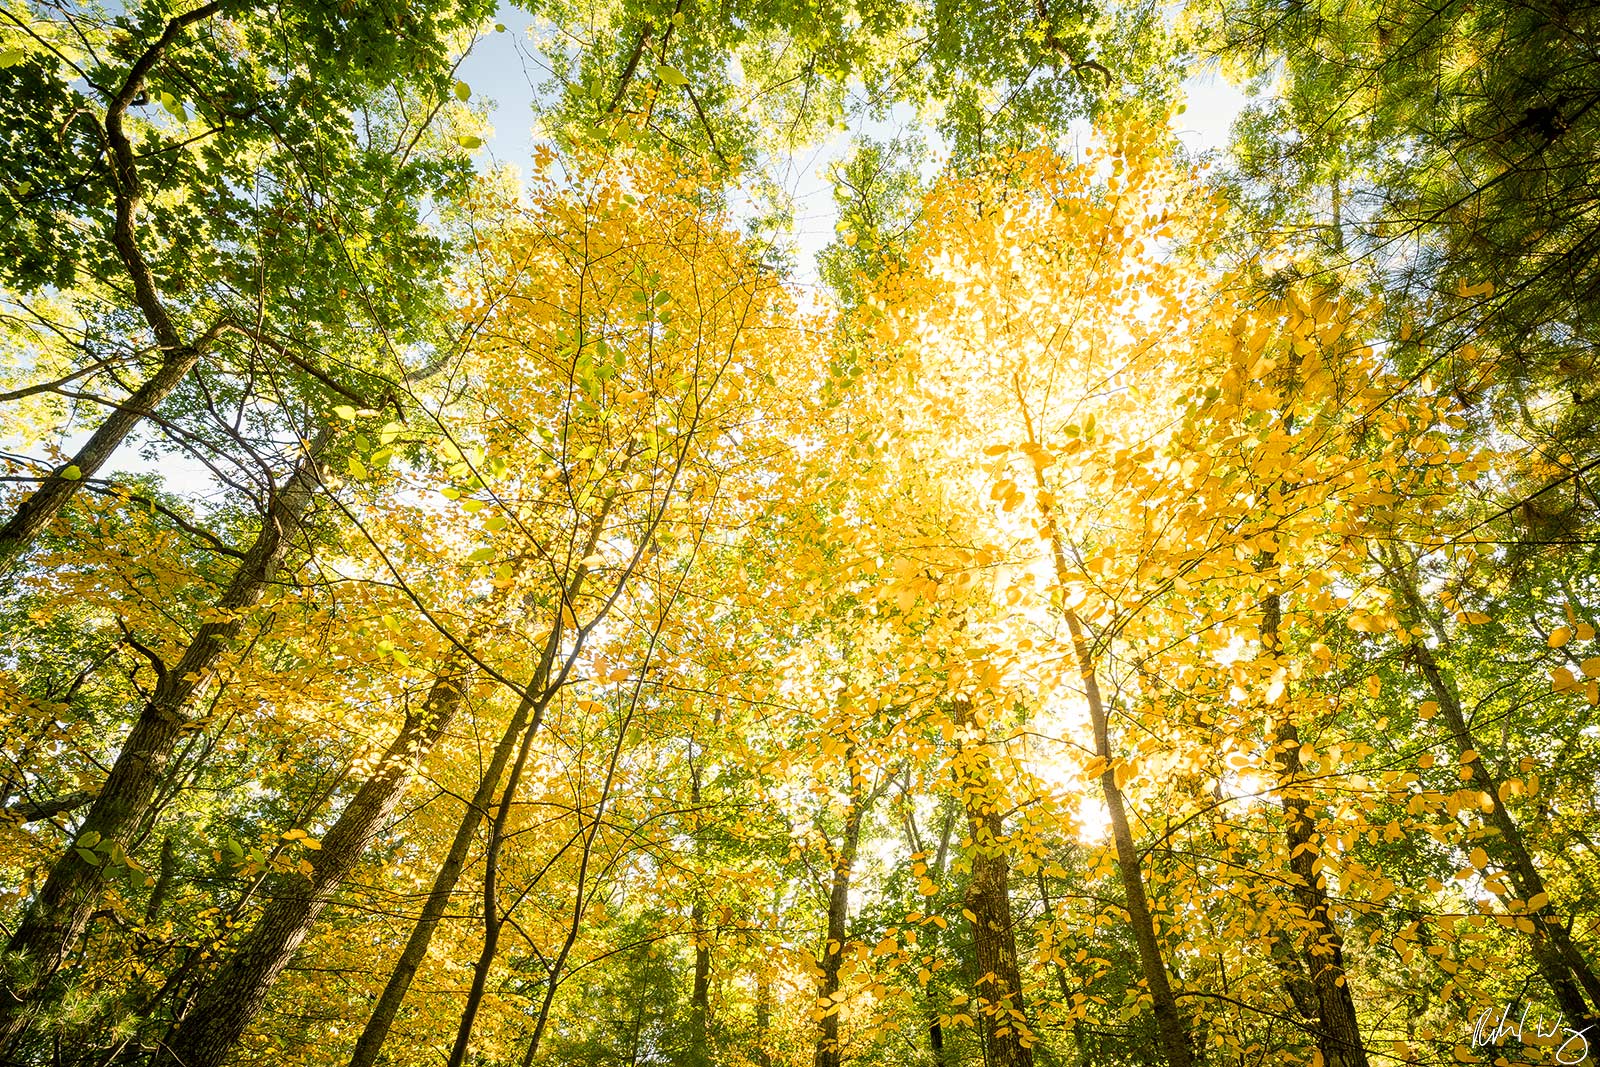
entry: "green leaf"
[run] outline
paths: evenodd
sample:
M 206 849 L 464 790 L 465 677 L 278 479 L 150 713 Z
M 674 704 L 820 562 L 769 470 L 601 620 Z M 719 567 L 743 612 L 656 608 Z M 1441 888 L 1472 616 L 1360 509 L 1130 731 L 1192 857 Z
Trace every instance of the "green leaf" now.
M 76 844 L 81 847 L 86 848 L 92 848 L 102 840 L 102 835 L 97 831 L 91 830 L 84 833 L 79 839 Z
M 456 138 L 457 143 L 463 148 L 471 150 L 479 148 L 483 145 L 482 139 L 473 135 L 461 135 Z
M 0 52 L 0 68 L 6 68 L 20 63 L 23 59 L 25 54 L 21 48 L 10 48 Z
M 471 90 L 468 84 L 463 81 L 457 80 L 454 85 L 454 93 L 458 100 L 465 102 L 471 97 Z
M 655 72 L 657 79 L 666 85 L 676 87 L 688 86 L 688 79 L 677 69 L 669 65 L 661 64 L 656 67 Z
M 475 550 L 470 554 L 468 558 L 470 562 L 487 562 L 493 559 L 495 555 L 495 551 L 492 547 L 486 546 Z
M 80 859 L 92 866 L 99 866 L 103 858 L 93 851 L 82 847 L 75 847 L 74 851 L 76 852 Z
M 76 481 L 82 479 L 82 473 L 80 467 L 74 463 L 64 468 L 59 472 L 59 476 L 64 480 L 71 481 Z

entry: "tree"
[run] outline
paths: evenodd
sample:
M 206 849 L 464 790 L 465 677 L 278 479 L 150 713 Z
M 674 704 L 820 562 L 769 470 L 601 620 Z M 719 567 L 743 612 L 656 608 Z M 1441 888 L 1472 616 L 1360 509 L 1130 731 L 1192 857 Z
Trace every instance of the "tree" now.
M 5 397 L 111 409 L 65 464 L 34 460 L 18 467 L 37 488 L 16 502 L 0 533 L 0 561 L 8 570 L 46 524 L 203 362 L 223 380 L 265 373 L 376 401 L 378 393 L 348 370 L 372 372 L 384 364 L 341 368 L 337 337 L 354 316 L 398 345 L 408 344 L 441 274 L 443 246 L 420 223 L 421 196 L 460 183 L 465 168 L 460 147 L 438 136 L 435 120 L 450 95 L 453 54 L 488 11 L 482 4 L 414 5 L 394 10 L 354 6 L 332 17 L 320 4 L 280 10 L 270 20 L 219 0 L 171 17 L 151 5 L 116 12 L 43 3 L 12 19 L 4 69 L 6 127 L 14 132 L 0 161 L 7 185 L 6 326 L 17 377 L 28 383 Z M 339 45 L 346 37 L 375 43 L 354 49 Z M 361 293 L 359 310 L 344 306 L 349 293 Z

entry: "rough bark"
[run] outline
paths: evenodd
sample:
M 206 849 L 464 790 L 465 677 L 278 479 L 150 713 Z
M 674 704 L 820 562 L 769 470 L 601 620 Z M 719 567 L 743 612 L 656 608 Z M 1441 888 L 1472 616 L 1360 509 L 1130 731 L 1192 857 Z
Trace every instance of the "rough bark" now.
M 766 963 L 758 964 L 756 984 L 754 1060 L 758 1067 L 772 1067 L 774 1061 L 771 1053 L 767 1046 L 771 1028 L 772 1002 L 772 987 L 770 970 Z
M 848 897 L 866 804 L 866 796 L 855 745 L 850 744 L 846 757 L 850 782 L 849 797 L 840 844 L 834 864 L 827 917 L 827 939 L 821 959 L 818 983 L 818 1005 L 825 1014 L 819 1023 L 814 1063 L 816 1067 L 842 1067 L 842 1054 L 839 1042 L 839 1003 L 833 998 L 840 988 L 840 978 L 848 929 Z
M 533 696 L 540 681 L 520 703 L 496 745 L 472 799 L 463 814 L 452 842 L 413 928 L 351 1056 L 350 1067 L 370 1067 L 375 1063 L 431 942 L 463 872 L 478 830 L 492 804 L 519 738 L 527 731 L 528 719 L 537 702 Z
M 1295 880 L 1294 896 L 1308 929 L 1299 948 L 1307 969 L 1317 1025 L 1315 1037 L 1326 1067 L 1369 1067 L 1353 999 L 1345 974 L 1342 937 L 1332 917 L 1324 876 L 1316 869 L 1323 842 L 1312 806 L 1300 788 L 1300 739 L 1296 724 L 1289 715 L 1279 716 L 1274 733 L 1275 762 L 1278 768 L 1278 790 L 1284 806 L 1286 843 Z M 1274 591 L 1263 602 L 1262 641 L 1270 665 L 1281 659 L 1281 597 Z M 1291 984 L 1291 997 L 1298 990 Z
M 1001 841 L 1004 833 L 993 776 L 992 766 L 981 740 L 964 742 L 953 772 L 967 818 L 972 850 L 972 870 L 965 897 L 973 932 L 977 979 L 975 990 L 989 1067 L 1033 1067 L 1032 1043 L 1023 1039 L 1028 1032 L 1009 893 L 1009 862 Z M 973 718 L 969 701 L 957 700 L 955 707 L 957 725 L 969 727 Z
M 208 620 L 200 626 L 177 664 L 159 669 L 157 683 L 78 831 L 74 847 L 87 837 L 127 847 L 148 813 L 186 724 L 183 711 L 208 684 L 215 664 L 240 633 L 247 610 L 256 603 L 275 576 L 319 481 L 318 456 L 329 437 L 320 436 L 283 486 L 272 494 L 262 526 Z M 9 942 L 8 950 L 19 967 L 0 989 L 0 1051 L 9 1050 L 26 1027 L 31 1013 L 53 999 L 47 981 L 79 940 L 98 901 L 102 867 L 85 859 L 83 848 L 69 847 L 53 866 Z
M 697 887 L 691 909 L 691 935 L 694 943 L 695 957 L 690 1003 L 690 1036 L 689 1063 L 692 1067 L 704 1067 L 709 1063 L 708 1054 L 709 987 L 710 971 L 710 938 L 706 922 L 706 904 L 703 891 Z M 701 801 L 700 774 L 698 765 L 691 764 L 691 810 L 698 816 Z M 697 833 L 695 843 L 697 864 L 704 864 L 702 834 Z
M 259 1012 L 272 986 L 394 809 L 418 768 L 452 721 L 463 700 L 467 673 L 459 660 L 451 664 L 434 683 L 419 713 L 411 716 L 387 748 L 375 772 L 363 783 L 322 841 L 309 879 L 297 873 L 277 876 L 268 902 L 257 922 L 202 991 L 154 1062 L 173 1067 L 217 1067 Z
M 160 367 L 102 423 L 68 463 L 53 471 L 17 508 L 0 530 L 0 576 L 9 571 L 42 529 L 66 505 L 82 481 L 100 469 L 143 418 L 147 417 L 192 369 L 215 330 L 193 344 L 184 340 L 161 301 L 149 266 L 138 245 L 134 226 L 142 196 L 133 147 L 122 122 L 154 65 L 188 27 L 213 16 L 225 7 L 224 0 L 215 1 L 170 20 L 161 36 L 134 63 L 104 116 L 104 130 L 110 153 L 115 209 L 112 243 L 132 284 L 135 301 L 164 354 Z

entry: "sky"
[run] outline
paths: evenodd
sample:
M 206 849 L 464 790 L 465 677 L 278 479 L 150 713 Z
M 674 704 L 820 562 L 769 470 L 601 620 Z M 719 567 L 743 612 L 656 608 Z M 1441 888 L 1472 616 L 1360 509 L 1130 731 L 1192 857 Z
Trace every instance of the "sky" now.
M 487 104 L 491 130 L 478 160 L 482 170 L 504 165 L 524 167 L 536 144 L 533 106 L 538 86 L 548 79 L 531 35 L 535 26 L 528 12 L 502 4 L 497 17 L 504 30 L 483 35 L 460 64 L 456 76 L 470 87 L 473 102 Z M 793 282 L 801 288 L 819 286 L 815 256 L 834 238 L 837 213 L 827 175 L 828 165 L 845 157 L 854 138 L 865 133 L 881 140 L 901 132 L 895 122 L 860 120 L 850 130 L 840 131 L 827 141 L 794 154 L 779 179 L 795 200 L 794 224 L 790 235 L 796 271 Z M 1229 126 L 1248 98 L 1217 75 L 1200 75 L 1186 81 L 1187 108 L 1178 120 L 1178 136 L 1192 150 L 1221 152 L 1226 146 Z M 210 472 L 199 462 L 177 453 L 164 457 L 161 466 L 169 490 L 208 496 L 218 489 Z M 104 474 L 148 471 L 150 464 L 139 453 L 136 442 L 128 442 L 107 465 Z M 86 432 L 72 435 L 64 444 L 70 454 L 88 437 Z M 17 444 L 0 433 L 0 448 Z
M 502 4 L 496 17 L 506 30 L 481 37 L 458 69 L 458 77 L 471 88 L 474 99 L 494 102 L 488 118 L 494 129 L 483 148 L 482 165 L 520 164 L 530 158 L 536 141 L 532 127 L 536 87 L 547 78 L 529 34 L 535 25 L 527 12 Z M 882 140 L 901 132 L 895 123 L 859 119 L 849 131 L 841 131 L 828 141 L 795 154 L 781 180 L 795 200 L 795 226 L 790 236 L 795 245 L 796 283 L 805 286 L 817 284 L 816 255 L 834 238 L 837 213 L 826 174 L 829 164 L 843 159 L 857 135 L 867 134 Z M 1215 74 L 1204 74 L 1186 80 L 1187 108 L 1178 121 L 1178 136 L 1190 150 L 1221 152 L 1226 146 L 1230 124 L 1249 98 Z

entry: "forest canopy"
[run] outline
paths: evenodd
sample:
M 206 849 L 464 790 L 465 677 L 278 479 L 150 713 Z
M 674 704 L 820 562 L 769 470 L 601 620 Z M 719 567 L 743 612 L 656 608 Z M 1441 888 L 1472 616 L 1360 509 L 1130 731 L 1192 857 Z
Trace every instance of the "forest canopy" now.
M 1600 21 L 1593 6 L 1552 0 L 1106 2 L 568 0 L 497 8 L 486 0 L 4 1 L 0 63 L 0 1065 L 7 1067 L 1191 1067 L 1577 1064 L 1600 1060 L 1600 339 Z M 467 84 L 469 58 L 498 34 L 517 34 L 533 111 L 513 114 Z M 1195 78 L 1228 77 L 1246 96 L 1225 145 L 1203 152 L 1179 137 Z M 795 162 L 821 152 L 834 236 L 813 258 L 796 246 Z M 532 125 L 528 159 L 487 153 L 493 125 Z

